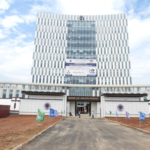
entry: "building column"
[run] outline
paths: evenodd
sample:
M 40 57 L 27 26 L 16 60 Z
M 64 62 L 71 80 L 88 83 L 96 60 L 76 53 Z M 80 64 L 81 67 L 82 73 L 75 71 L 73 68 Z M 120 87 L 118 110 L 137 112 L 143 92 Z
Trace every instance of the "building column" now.
M 62 110 L 64 115 L 65 116 L 66 116 L 67 108 L 67 96 L 65 95 L 63 96 L 64 104 L 64 110 Z
M 101 96 L 101 118 L 104 118 L 105 116 L 105 97 L 103 96 Z
M 93 87 L 92 91 L 92 95 L 94 98 L 95 94 L 95 89 Z
M 144 101 L 144 97 L 141 97 L 141 101 Z
M 69 96 L 69 88 L 67 88 L 67 96 Z
M 0 98 L 2 98 L 2 88 L 0 88 Z
M 99 96 L 99 88 L 97 88 L 97 96 Z

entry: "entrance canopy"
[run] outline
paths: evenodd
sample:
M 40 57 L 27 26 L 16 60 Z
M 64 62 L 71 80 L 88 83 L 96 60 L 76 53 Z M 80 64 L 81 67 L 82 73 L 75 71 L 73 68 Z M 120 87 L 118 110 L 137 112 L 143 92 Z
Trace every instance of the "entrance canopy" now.
M 56 96 L 62 96 L 66 94 L 62 92 L 50 92 L 36 91 L 22 91 L 22 94 L 33 95 L 43 95 Z
M 142 97 L 147 96 L 147 94 L 143 94 L 137 93 L 138 94 L 130 93 L 105 93 L 100 96 L 111 97 Z

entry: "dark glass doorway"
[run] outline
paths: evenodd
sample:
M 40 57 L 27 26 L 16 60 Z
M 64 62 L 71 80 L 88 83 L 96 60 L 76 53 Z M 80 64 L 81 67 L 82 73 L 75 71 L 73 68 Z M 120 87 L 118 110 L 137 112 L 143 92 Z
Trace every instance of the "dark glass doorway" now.
M 74 114 L 78 115 L 79 110 L 81 114 L 87 114 L 91 115 L 91 102 L 75 102 L 75 111 L 76 113 Z

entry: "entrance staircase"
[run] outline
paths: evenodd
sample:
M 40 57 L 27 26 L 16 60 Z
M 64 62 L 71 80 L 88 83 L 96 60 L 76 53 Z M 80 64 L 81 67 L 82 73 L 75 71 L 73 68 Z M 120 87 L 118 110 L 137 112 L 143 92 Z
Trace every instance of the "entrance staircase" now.
M 81 118 L 90 118 L 89 114 L 81 114 L 81 116 L 80 114 Z

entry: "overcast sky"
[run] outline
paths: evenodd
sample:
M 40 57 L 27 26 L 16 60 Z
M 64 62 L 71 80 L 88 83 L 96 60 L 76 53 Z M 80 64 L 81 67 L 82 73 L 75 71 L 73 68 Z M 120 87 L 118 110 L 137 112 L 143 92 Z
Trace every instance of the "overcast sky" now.
M 45 12 L 61 14 L 84 15 L 100 15 L 111 14 L 126 13 L 128 17 L 129 41 L 130 50 L 131 68 L 131 72 L 133 84 L 150 84 L 150 0 L 0 0 L 0 81 L 25 82 L 31 82 L 31 77 L 32 55 L 34 48 L 34 39 L 36 24 L 36 18 L 37 12 Z

